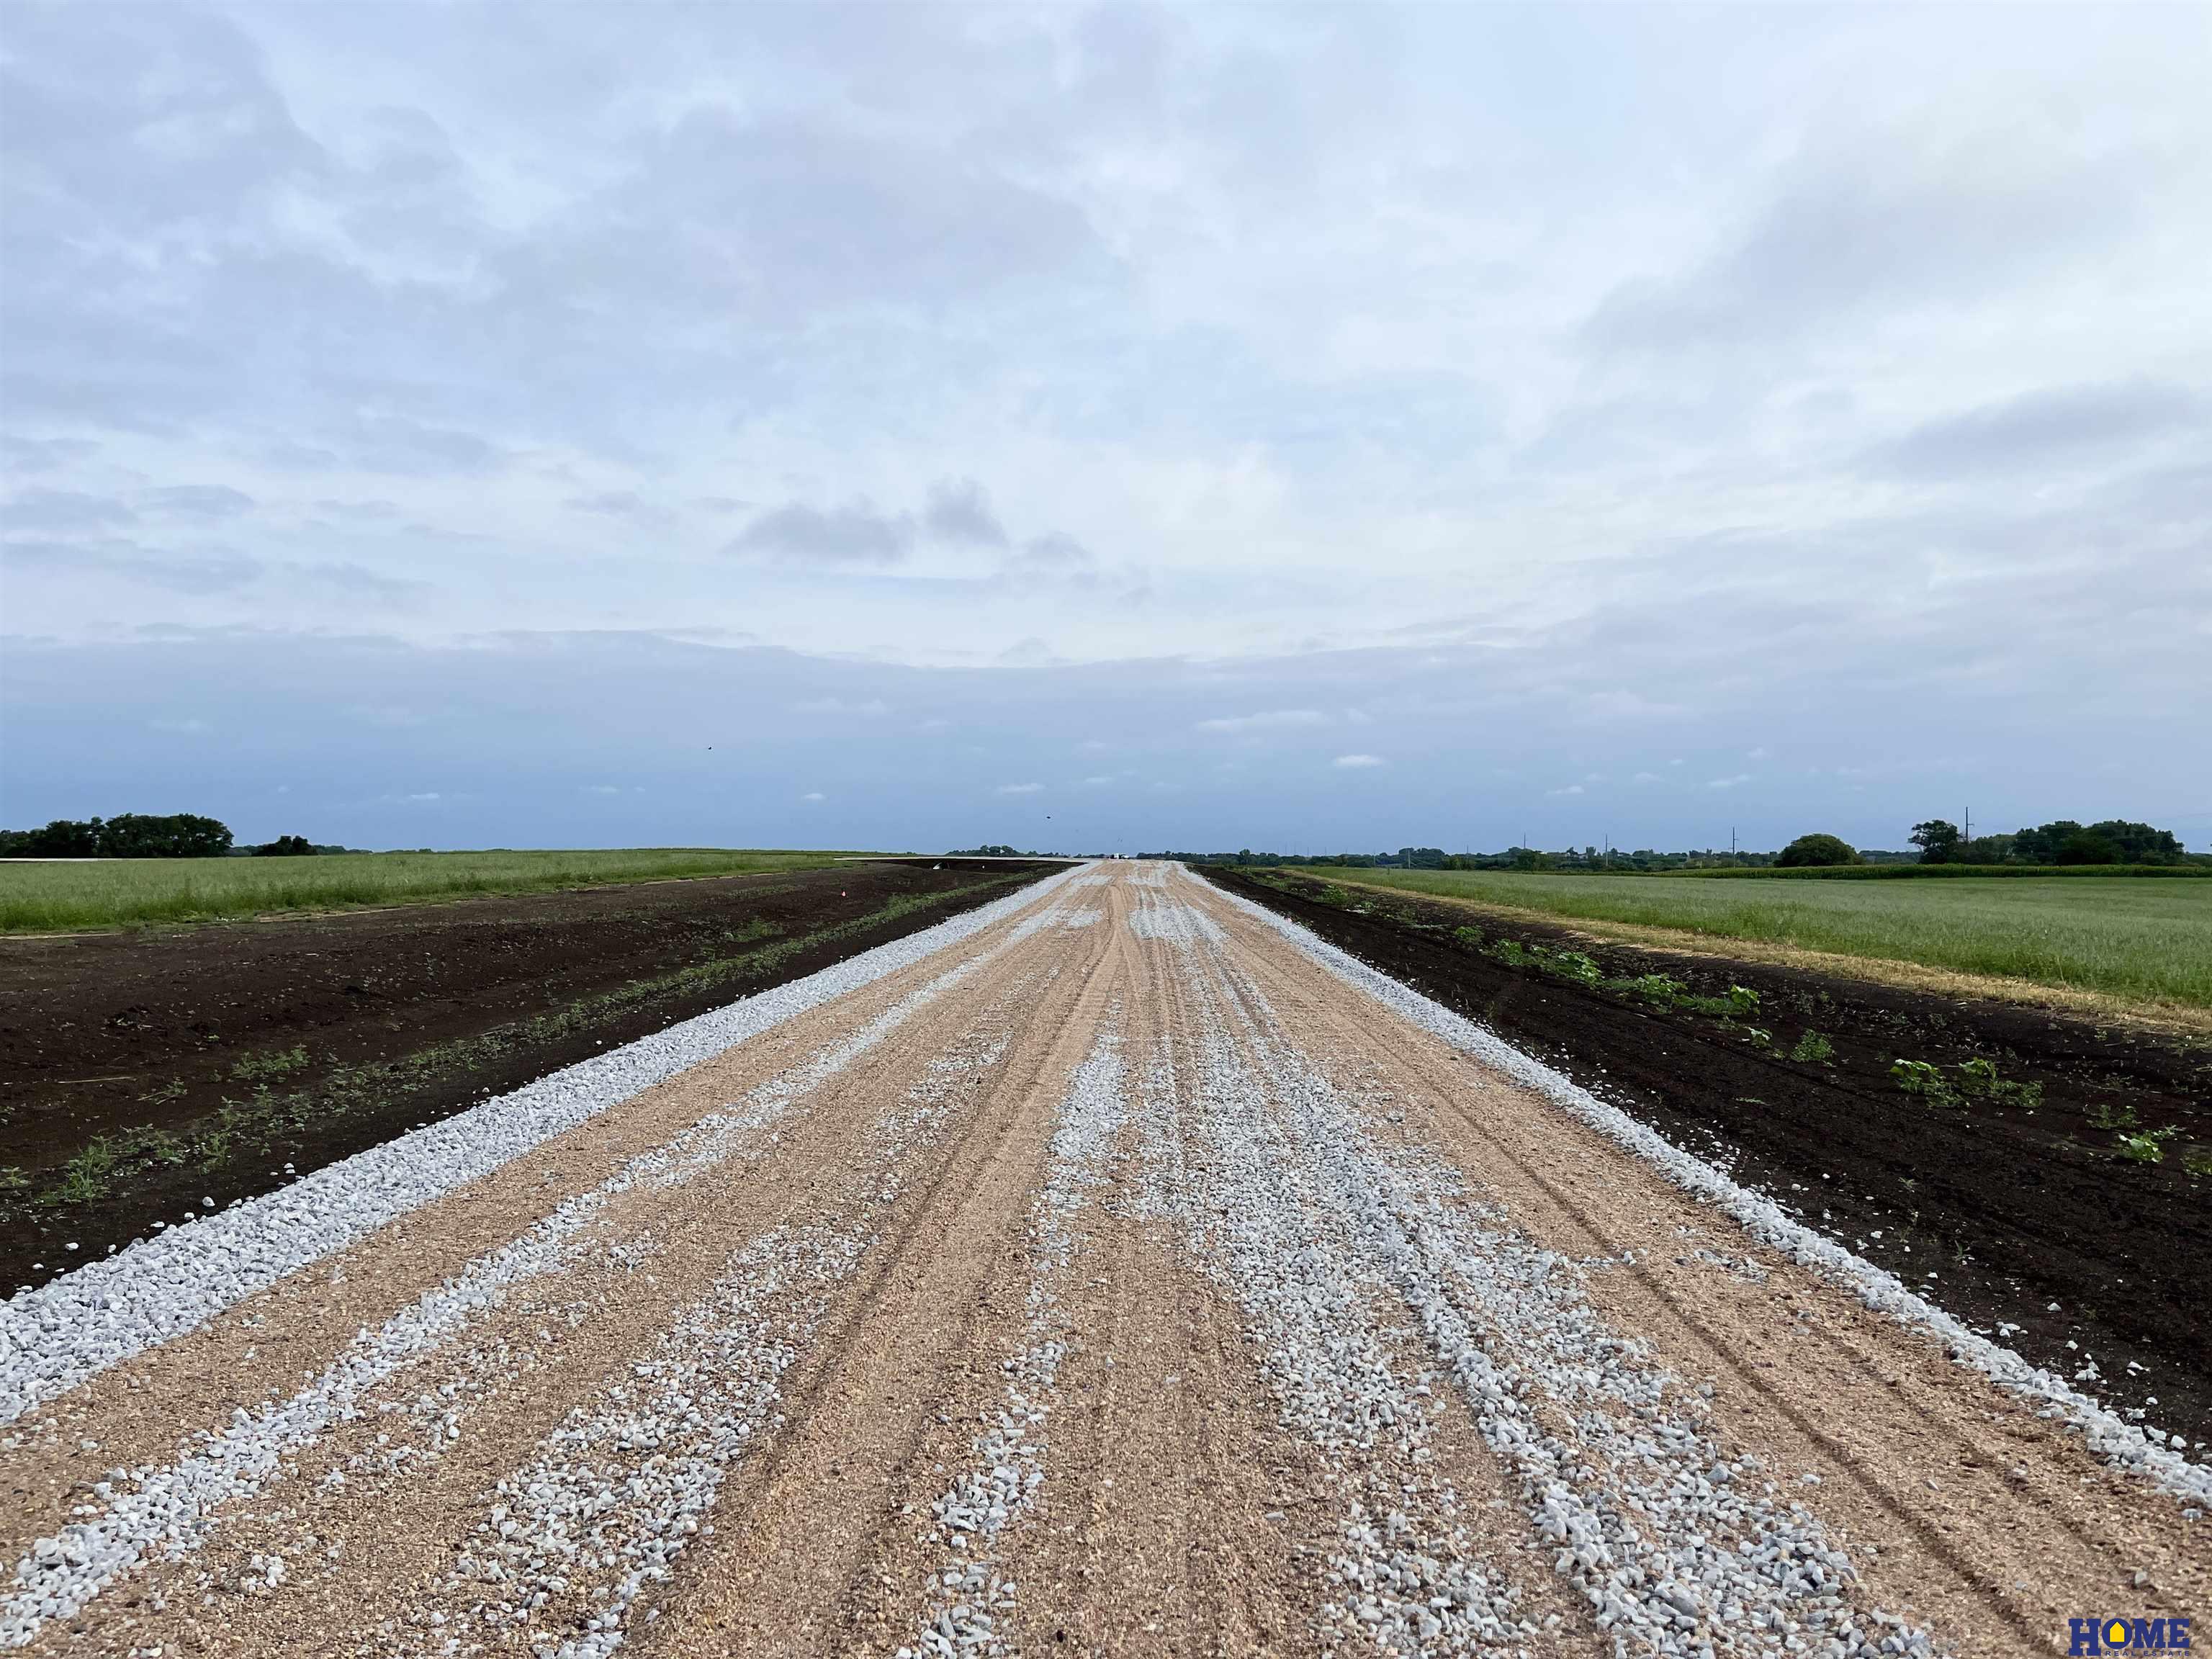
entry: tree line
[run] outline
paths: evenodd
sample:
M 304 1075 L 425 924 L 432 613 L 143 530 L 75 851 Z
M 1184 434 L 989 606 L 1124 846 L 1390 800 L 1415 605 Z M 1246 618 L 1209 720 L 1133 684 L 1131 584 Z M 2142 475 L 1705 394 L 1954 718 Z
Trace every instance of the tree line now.
M 124 813 L 110 818 L 56 819 L 34 830 L 0 830 L 0 857 L 77 859 L 106 858 L 209 858 L 245 853 L 263 856 L 310 856 L 326 850 L 300 836 L 283 836 L 273 842 L 246 848 L 235 847 L 231 829 L 215 818 L 191 813 L 161 815 Z
M 2059 820 L 2006 834 L 1965 838 L 1957 825 L 1939 818 L 1915 824 L 1910 840 L 1921 849 L 1921 862 L 1929 864 L 2064 866 L 2108 865 L 2179 865 L 2187 860 L 2184 845 L 2172 833 L 2136 821 L 2107 820 L 2085 826 L 2073 820 Z

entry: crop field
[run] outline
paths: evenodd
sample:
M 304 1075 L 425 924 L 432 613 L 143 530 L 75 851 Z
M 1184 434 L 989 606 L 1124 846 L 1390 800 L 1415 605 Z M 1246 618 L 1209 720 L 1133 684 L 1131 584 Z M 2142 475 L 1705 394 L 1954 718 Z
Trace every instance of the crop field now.
M 1908 1285 L 1499 1038 L 1287 921 L 1175 866 L 1116 862 L 1055 873 L 939 923 L 565 1067 L 223 1208 L 207 1204 L 0 1307 L 0 1642 L 40 1653 L 778 1655 L 1134 1655 L 1917 1656 L 2043 1651 L 2085 1607 L 2184 1614 L 2212 1603 L 2198 1521 L 2212 1478 L 2185 1440 L 2050 1373 L 1940 1310 L 1935 1270 Z
M 2196 878 L 1960 878 L 1939 881 L 1719 880 L 1696 877 L 1360 869 L 1327 873 L 1342 884 L 1377 886 L 1567 918 L 1650 927 L 1865 958 L 1887 960 L 2101 993 L 2125 1000 L 2212 1009 L 2212 882 Z
M 836 853 L 705 848 L 643 848 L 611 850 L 354 854 L 292 858 L 245 857 L 0 863 L 0 933 L 61 931 L 248 917 L 287 910 L 313 910 L 408 903 L 473 896 L 553 890 L 592 885 L 821 867 L 841 855 Z

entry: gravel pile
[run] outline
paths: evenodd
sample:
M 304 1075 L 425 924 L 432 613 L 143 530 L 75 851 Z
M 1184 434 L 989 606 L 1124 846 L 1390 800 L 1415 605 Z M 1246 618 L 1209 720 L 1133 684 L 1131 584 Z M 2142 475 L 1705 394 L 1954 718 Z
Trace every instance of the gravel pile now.
M 1059 1368 L 1076 1334 L 1059 1295 L 1083 1240 L 1076 1220 L 1099 1184 L 1126 1116 L 1117 1006 L 1109 1015 L 1087 1059 L 1077 1069 L 1060 1104 L 1046 1181 L 1032 1205 L 1030 1224 L 1031 1270 L 1020 1352 L 1001 1363 L 1007 1377 L 1005 1404 L 993 1425 L 972 1443 L 976 1462 L 961 1472 L 933 1506 L 945 1563 L 933 1573 L 936 1605 L 914 1643 L 898 1650 L 898 1659 L 1009 1652 L 997 1623 L 1014 1604 L 1018 1589 L 994 1557 L 996 1541 L 1045 1478 L 1046 1421 L 1055 1401 Z
M 394 1218 L 471 1182 L 600 1112 L 764 1030 L 964 940 L 1048 896 L 1071 878 L 1064 874 L 831 967 L 550 1074 L 519 1090 L 314 1172 L 278 1190 L 167 1231 L 9 1299 L 0 1310 L 0 1424 L 6 1424 L 102 1370 L 197 1326 L 289 1273 L 353 1243 Z
M 484 1255 L 371 1332 L 364 1330 L 339 1358 L 297 1392 L 197 1437 L 197 1445 L 168 1466 L 113 1470 L 96 1492 L 98 1510 L 39 1540 L 17 1565 L 15 1585 L 0 1602 L 0 1644 L 27 1643 L 47 1620 L 72 1617 L 112 1582 L 154 1552 L 179 1558 L 200 1547 L 216 1508 L 258 1490 L 283 1464 L 337 1424 L 362 1415 L 371 1394 L 401 1370 L 457 1340 L 478 1316 L 504 1302 L 514 1289 L 573 1265 L 590 1229 L 617 1196 L 644 1182 L 678 1183 L 730 1157 L 772 1127 L 804 1096 L 824 1084 L 995 953 L 986 951 L 913 991 L 864 1027 L 759 1085 L 742 1103 L 703 1118 L 670 1140 L 630 1160 L 599 1186 L 567 1199 L 517 1239 Z M 463 1394 L 443 1395 L 434 1448 L 453 1437 L 466 1405 L 484 1392 L 481 1383 Z M 384 1455 L 386 1473 L 403 1466 L 413 1448 Z
M 1867 1306 L 1932 1334 L 1953 1359 L 1972 1367 L 2037 1407 L 2040 1415 L 2075 1427 L 2094 1453 L 2114 1466 L 2139 1474 L 2189 1504 L 2212 1505 L 2212 1469 L 2181 1455 L 2182 1437 L 2127 1422 L 2053 1374 L 1970 1329 L 1905 1286 L 1897 1277 L 1790 1217 L 1772 1200 L 1742 1188 L 1724 1174 L 1489 1031 L 1373 969 L 1295 922 L 1237 895 L 1211 890 L 1212 898 L 1236 907 L 1279 933 L 1331 974 L 1480 1061 L 1536 1091 L 1606 1137 L 1657 1166 L 1674 1184 L 1720 1208 L 1762 1243 L 1854 1291 Z

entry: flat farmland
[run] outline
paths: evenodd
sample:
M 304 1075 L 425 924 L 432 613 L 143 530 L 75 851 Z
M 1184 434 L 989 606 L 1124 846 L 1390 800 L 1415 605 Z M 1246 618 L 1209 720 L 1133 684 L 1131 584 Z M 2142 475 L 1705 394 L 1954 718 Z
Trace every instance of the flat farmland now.
M 573 890 L 588 886 L 819 868 L 844 855 L 835 853 L 704 848 L 648 848 L 611 850 L 346 854 L 311 857 L 0 861 L 0 933 L 51 932 L 244 918 L 283 911 L 322 910 L 414 903 L 465 896 Z
M 2005 1655 L 2056 1650 L 2084 1607 L 2182 1616 L 2212 1600 L 2200 1522 L 2212 1470 L 1992 1339 L 1480 1028 L 1284 920 L 1175 867 L 1116 863 L 1063 873 L 517 1090 L 18 1294 L 0 1314 L 0 1520 L 17 1568 L 0 1602 L 0 1638 L 40 1653 L 746 1655 Z
M 1356 869 L 1308 872 L 1335 881 L 1428 895 L 1563 918 L 1641 927 L 2028 981 L 2191 1010 L 2212 1009 L 2212 878 L 2144 877 L 1960 878 L 1940 880 L 1796 879 Z

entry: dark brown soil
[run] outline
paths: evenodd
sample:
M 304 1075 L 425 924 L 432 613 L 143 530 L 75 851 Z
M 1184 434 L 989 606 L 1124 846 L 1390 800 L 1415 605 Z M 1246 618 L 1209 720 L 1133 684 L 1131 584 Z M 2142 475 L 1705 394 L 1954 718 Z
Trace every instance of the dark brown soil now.
M 1419 897 L 1337 888 L 1348 902 L 1323 900 L 1328 884 L 1301 876 L 1210 869 L 1216 883 L 1296 919 L 1375 967 L 1489 1027 L 1899 1277 L 1955 1316 L 2142 1419 L 2200 1443 L 2212 1438 L 2212 1178 L 2187 1172 L 2183 1149 L 2212 1149 L 2212 1050 L 2011 1003 L 1929 995 L 1796 969 L 1594 942 L 1566 927 L 1498 918 Z M 1667 1007 L 1531 963 L 1512 966 L 1487 953 L 1504 940 L 1593 957 L 1606 980 L 1665 973 L 1696 996 L 1724 998 L 1733 984 L 1758 993 L 1757 1010 L 1731 1016 Z M 2013 1092 L 1931 1098 L 1903 1091 L 1891 1069 L 1896 1060 L 1929 1061 L 1956 1080 L 1960 1064 L 1990 1060 L 2005 1083 L 2040 1085 L 2040 1099 Z M 2113 1124 L 2131 1115 L 2137 1129 L 2177 1128 L 2163 1163 L 2122 1161 Z M 1834 1052 L 1823 1064 L 1789 1057 L 1808 1030 L 1824 1036 Z
M 948 860 L 854 864 L 815 871 L 626 885 L 156 931 L 0 940 L 0 1290 L 39 1282 L 189 1211 L 249 1195 L 587 1056 L 924 927 L 1033 880 L 1050 866 Z

